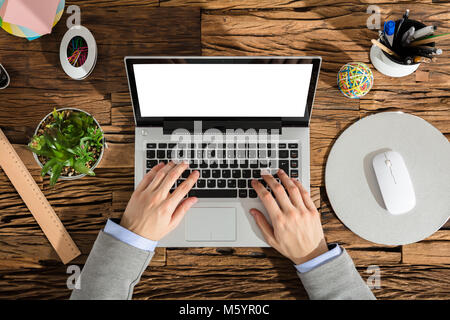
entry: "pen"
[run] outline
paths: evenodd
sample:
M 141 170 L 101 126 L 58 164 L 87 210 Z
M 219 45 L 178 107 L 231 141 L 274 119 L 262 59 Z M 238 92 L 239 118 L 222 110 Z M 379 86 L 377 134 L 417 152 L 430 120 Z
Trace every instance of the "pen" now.
M 404 46 L 410 43 L 413 35 L 415 31 L 415 27 L 413 26 L 412 26 L 403 34 L 401 41 L 401 45 Z
M 410 46 L 409 51 L 418 55 L 431 55 L 437 51 L 437 48 L 427 47 L 411 47 Z
M 416 31 L 415 32 L 413 36 L 413 40 L 416 40 L 430 35 L 433 34 L 436 29 L 436 26 L 428 26 L 423 28 L 422 28 Z
M 401 25 L 402 27 L 403 22 L 407 20 L 409 15 L 409 9 L 406 9 L 406 11 L 401 20 L 399 23 L 397 30 L 394 37 L 394 40 L 397 40 L 397 36 L 400 31 Z
M 389 44 L 392 49 L 394 35 L 395 27 L 395 22 L 391 20 L 388 21 L 384 23 L 384 34 L 388 44 Z
M 417 56 L 415 57 L 414 58 L 414 63 L 419 63 L 423 62 L 425 63 L 429 63 L 433 61 L 434 63 L 436 60 L 436 58 L 432 58 Z
M 441 55 L 443 53 L 442 49 L 434 47 L 428 47 L 430 46 L 424 47 L 426 46 L 422 46 L 418 47 L 411 47 L 411 49 L 419 48 L 418 49 L 429 51 L 428 52 L 428 54 Z

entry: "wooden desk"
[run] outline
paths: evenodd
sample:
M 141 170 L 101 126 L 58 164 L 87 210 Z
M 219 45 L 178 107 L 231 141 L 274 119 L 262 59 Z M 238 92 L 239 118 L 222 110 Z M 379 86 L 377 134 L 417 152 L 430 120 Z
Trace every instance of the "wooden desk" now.
M 52 34 L 31 42 L 0 32 L 0 61 L 11 74 L 12 82 L 8 89 L 1 91 L 0 125 L 22 156 L 31 172 L 84 254 L 72 263 L 82 266 L 97 235 L 108 217 L 120 217 L 133 189 L 134 134 L 133 117 L 122 58 L 129 54 L 168 55 L 322 55 L 323 64 L 311 122 L 311 183 L 313 196 L 321 212 L 326 236 L 329 242 L 338 242 L 347 249 L 364 279 L 371 275 L 365 271 L 370 264 L 381 267 L 381 288 L 373 291 L 378 298 L 395 299 L 423 298 L 428 299 L 450 299 L 450 223 L 429 238 L 416 244 L 392 247 L 373 244 L 358 237 L 337 220 L 327 200 L 323 182 L 323 171 L 328 152 L 338 135 L 354 121 L 369 114 L 382 111 L 402 110 L 422 117 L 450 137 L 450 41 L 446 40 L 439 46 L 445 51 L 436 63 L 421 66 L 415 74 L 399 79 L 383 76 L 374 69 L 375 85 L 369 94 L 360 100 L 346 99 L 336 88 L 336 74 L 342 64 L 352 61 L 369 62 L 370 39 L 376 37 L 378 32 L 366 29 L 367 3 L 358 1 L 208 0 L 193 1 L 185 0 L 125 0 L 97 1 L 80 0 L 66 2 L 80 5 L 82 12 L 82 24 L 92 30 L 99 47 L 97 67 L 89 78 L 80 82 L 68 79 L 60 68 L 58 54 L 60 40 L 66 29 L 65 15 Z M 159 250 L 135 290 L 136 299 L 242 299 L 301 299 L 308 298 L 290 262 L 271 249 L 245 248 L 200 248 L 190 249 L 172 248 Z M 66 286 L 66 267 L 62 265 L 5 175 L 0 170 L 0 298 L 67 298 L 70 293 Z M 95 177 L 69 182 L 59 182 L 55 188 L 50 188 L 48 178 L 41 178 L 36 164 L 25 147 L 38 121 L 54 107 L 77 107 L 93 113 L 105 131 L 109 147 Z M 380 4 L 382 20 L 401 16 L 407 7 L 411 10 L 411 17 L 438 26 L 440 32 L 450 32 L 450 4 L 440 1 L 422 0 L 407 4 L 398 3 Z

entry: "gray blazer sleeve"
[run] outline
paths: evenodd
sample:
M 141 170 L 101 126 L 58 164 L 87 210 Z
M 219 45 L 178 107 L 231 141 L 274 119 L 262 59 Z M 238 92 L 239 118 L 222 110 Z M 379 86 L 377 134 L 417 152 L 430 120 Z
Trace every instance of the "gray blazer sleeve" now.
M 323 299 L 337 299 L 366 300 L 374 300 L 375 297 L 356 269 L 352 260 L 343 247 L 341 254 L 333 259 L 307 272 L 298 274 L 309 297 L 314 300 Z
M 112 236 L 101 231 L 96 240 L 90 254 L 82 271 L 79 282 L 81 289 L 74 289 L 70 298 L 72 300 L 105 299 L 113 299 L 120 300 L 131 299 L 134 287 L 139 281 L 142 274 L 148 265 L 154 253 L 139 249 L 120 241 Z

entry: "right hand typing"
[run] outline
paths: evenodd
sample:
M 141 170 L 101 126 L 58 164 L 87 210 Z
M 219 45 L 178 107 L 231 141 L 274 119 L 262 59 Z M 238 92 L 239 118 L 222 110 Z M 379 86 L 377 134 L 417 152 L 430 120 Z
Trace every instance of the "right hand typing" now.
M 320 215 L 307 191 L 297 179 L 291 178 L 282 170 L 278 170 L 278 175 L 283 185 L 277 182 L 275 178 L 269 174 L 262 176 L 275 195 L 276 200 L 272 195 L 261 183 L 256 180 L 252 180 L 252 185 L 267 211 L 272 222 L 271 226 L 261 211 L 254 208 L 250 210 L 267 243 L 292 261 L 297 265 L 308 261 L 328 251 L 320 219 Z

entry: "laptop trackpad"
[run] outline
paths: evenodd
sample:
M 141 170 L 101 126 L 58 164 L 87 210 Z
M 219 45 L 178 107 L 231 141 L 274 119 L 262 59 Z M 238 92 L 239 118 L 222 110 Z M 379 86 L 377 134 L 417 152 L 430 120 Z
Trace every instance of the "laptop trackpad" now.
M 186 216 L 186 241 L 236 241 L 236 208 L 191 208 Z

